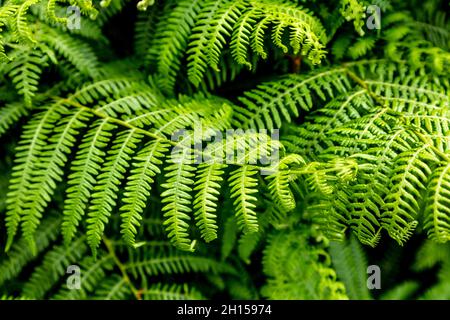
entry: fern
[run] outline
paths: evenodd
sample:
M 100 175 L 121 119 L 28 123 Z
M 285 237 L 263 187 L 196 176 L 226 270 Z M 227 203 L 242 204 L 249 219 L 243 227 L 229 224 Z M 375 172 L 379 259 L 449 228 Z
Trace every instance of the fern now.
M 448 206 L 446 205 L 448 192 L 448 181 L 447 177 L 449 168 L 448 163 L 443 166 L 439 166 L 434 170 L 432 175 L 429 179 L 428 194 L 425 199 L 426 205 L 424 215 L 425 216 L 424 227 L 432 238 L 441 242 L 445 242 L 448 240 L 449 224 L 449 217 Z
M 219 72 L 220 56 L 229 44 L 231 50 L 231 54 L 237 63 L 250 66 L 247 55 L 249 49 L 255 48 L 255 52 L 264 57 L 268 55 L 262 40 L 265 36 L 266 25 L 273 24 L 272 37 L 274 43 L 286 52 L 287 48 L 283 43 L 282 36 L 287 27 L 291 28 L 290 35 L 290 45 L 294 53 L 298 53 L 301 49 L 303 54 L 314 63 L 319 63 L 325 54 L 324 45 L 326 41 L 325 32 L 318 19 L 313 18 L 309 11 L 301 9 L 283 1 L 240 1 L 181 1 L 176 4 L 168 2 L 165 10 L 167 19 L 161 19 L 156 29 L 158 37 L 149 41 L 157 43 L 154 48 L 149 48 L 148 55 L 157 65 L 157 73 L 163 88 L 169 92 L 173 90 L 177 73 L 181 69 L 180 60 L 183 54 L 187 55 L 188 78 L 195 86 L 199 86 L 209 69 Z M 251 36 L 253 31 L 251 23 L 256 24 L 259 20 L 262 25 L 258 28 L 258 32 Z
M 124 234 L 125 241 L 131 245 L 135 245 L 135 237 L 142 218 L 142 214 L 146 206 L 145 201 L 150 194 L 153 177 L 157 174 L 161 172 L 157 165 L 163 163 L 158 160 L 167 150 L 168 145 L 157 141 L 147 144 L 136 156 L 133 165 L 132 175 L 129 176 L 125 190 L 123 202 L 126 203 L 119 209 L 123 212 L 121 215 L 123 220 L 121 232 Z
M 112 207 L 115 205 L 118 181 L 123 178 L 123 174 L 128 166 L 131 154 L 137 143 L 142 136 L 137 133 L 134 129 L 130 129 L 117 137 L 116 143 L 108 154 L 104 165 L 101 172 L 98 177 L 99 180 L 94 188 L 94 192 L 88 220 L 87 234 L 88 242 L 92 249 L 95 255 L 96 249 L 101 241 L 101 237 L 104 226 L 108 221 Z
M 350 299 L 361 300 L 366 300 L 371 298 L 367 288 L 366 281 L 367 259 L 361 247 L 353 236 L 352 238 L 343 243 L 334 242 L 330 243 L 330 254 L 338 276 L 344 283 L 346 288 L 347 293 Z
M 244 165 L 233 172 L 230 177 L 230 187 L 231 197 L 235 199 L 234 204 L 236 207 L 236 213 L 238 226 L 246 232 L 258 232 L 258 225 L 256 216 L 254 200 L 256 202 L 256 197 L 252 195 L 258 192 L 255 188 L 257 184 L 256 180 L 253 176 L 257 173 L 255 169 L 250 166 Z
M 345 290 L 343 284 L 337 281 L 335 272 L 326 265 L 330 262 L 326 253 L 320 249 L 308 250 L 307 239 L 307 233 L 303 236 L 301 232 L 292 232 L 284 234 L 278 233 L 269 239 L 270 243 L 265 252 L 264 263 L 265 272 L 269 277 L 268 283 L 262 290 L 263 295 L 273 299 L 346 299 Z M 318 261 L 320 256 L 324 256 L 325 260 L 323 264 Z M 286 265 L 286 269 L 282 267 Z M 284 249 L 279 250 L 280 247 Z
M 99 299 L 103 300 L 148 299 L 446 299 L 449 295 L 449 253 L 450 224 L 449 199 L 450 127 L 449 66 L 448 1 L 359 1 L 227 0 L 105 1 L 5 0 L 0 9 L 0 221 L 0 247 L 0 299 Z M 366 266 L 370 263 L 382 267 L 382 291 L 368 291 Z M 378 5 L 382 15 L 382 29 L 370 30 L 368 5 Z M 80 290 L 70 290 L 68 268 L 76 266 L 81 272 Z M 80 29 L 70 25 L 69 5 L 81 10 Z
M 200 300 L 204 297 L 194 289 L 189 288 L 187 285 L 168 285 L 156 284 L 142 293 L 146 299 L 157 300 Z
M 220 182 L 224 179 L 220 176 L 225 172 L 222 169 L 225 165 L 213 163 L 204 165 L 198 172 L 198 176 L 196 178 L 194 190 L 198 190 L 198 195 L 193 202 L 197 222 L 198 225 L 206 242 L 209 242 L 217 238 L 217 234 L 216 217 L 215 212 L 217 208 L 218 195 L 220 194 Z
M 441 157 L 447 157 L 441 152 L 447 148 L 441 124 L 434 123 L 426 114 L 434 114 L 436 104 L 446 108 L 449 99 L 439 93 L 446 85 L 434 87 L 421 77 L 413 79 L 411 74 L 402 76 L 406 84 L 388 83 L 382 79 L 378 80 L 364 80 L 350 70 L 348 74 L 349 81 L 356 81 L 356 85 L 362 87 L 363 91 L 356 91 L 349 98 L 358 100 L 342 104 L 331 102 L 324 108 L 317 112 L 321 115 L 311 123 L 306 123 L 306 128 L 295 129 L 299 135 L 288 139 L 293 143 L 292 151 L 308 150 L 307 155 L 314 154 L 318 151 L 330 155 L 336 154 L 353 157 L 358 163 L 358 178 L 350 187 L 351 193 L 345 196 L 351 213 L 351 217 L 342 217 L 345 222 L 356 230 L 361 241 L 373 245 L 378 242 L 381 227 L 387 230 L 393 238 L 402 243 L 409 238 L 417 223 L 412 214 L 419 214 L 422 204 L 418 201 L 422 196 L 424 185 L 417 177 L 422 177 L 422 181 L 430 174 Z M 363 70 L 364 63 L 355 64 L 357 72 L 366 77 L 373 73 Z M 414 98 L 410 96 L 416 93 L 423 97 L 419 104 L 413 104 Z M 382 64 L 381 70 L 397 70 Z M 377 108 L 375 103 L 386 104 L 386 108 Z M 415 83 L 421 83 L 424 87 L 419 90 Z M 323 136 L 323 132 L 329 132 L 330 138 Z M 307 137 L 318 139 L 312 143 Z M 406 120 L 400 123 L 400 115 Z M 395 190 L 387 189 L 390 184 Z M 321 123 L 329 126 L 322 127 Z M 415 109 L 418 113 L 413 115 Z M 364 100 L 358 101 L 363 96 Z
M 162 186 L 167 190 L 161 194 L 163 198 L 162 202 L 166 204 L 163 209 L 165 211 L 164 215 L 166 219 L 164 223 L 167 227 L 168 236 L 177 247 L 183 250 L 193 251 L 195 244 L 196 243 L 189 239 L 188 230 L 189 225 L 187 222 L 192 218 L 188 215 L 193 209 L 187 206 L 191 202 L 192 197 L 189 193 L 192 189 L 194 173 L 191 172 L 195 170 L 193 166 L 183 163 L 186 161 L 191 161 L 188 159 L 179 158 L 171 160 L 174 163 L 167 167 L 167 174 L 166 172 L 167 183 Z

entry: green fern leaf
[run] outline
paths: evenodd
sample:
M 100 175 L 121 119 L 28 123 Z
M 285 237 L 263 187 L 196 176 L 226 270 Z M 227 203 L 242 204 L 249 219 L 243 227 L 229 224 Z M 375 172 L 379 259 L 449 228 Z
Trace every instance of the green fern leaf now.
M 259 191 L 256 188 L 258 184 L 256 178 L 254 177 L 257 173 L 257 169 L 255 167 L 248 165 L 243 165 L 231 173 L 229 178 L 230 192 L 231 196 L 234 200 L 235 209 L 235 213 L 238 225 L 245 233 L 258 232 L 258 225 L 257 216 L 255 211 L 257 198 L 253 195 Z
M 128 178 L 123 200 L 124 204 L 120 209 L 122 218 L 121 231 L 126 242 L 131 245 L 135 245 L 135 237 L 142 218 L 142 214 L 146 205 L 146 201 L 150 195 L 151 187 L 155 175 L 161 172 L 158 166 L 162 164 L 161 158 L 168 149 L 168 145 L 158 141 L 152 141 L 145 146 L 134 158 L 131 174 Z
M 93 191 L 96 179 L 100 172 L 102 163 L 106 153 L 103 149 L 106 147 L 112 136 L 111 131 L 117 127 L 109 123 L 107 119 L 102 120 L 98 120 L 92 127 L 84 138 L 75 158 L 72 164 L 71 173 L 68 182 L 67 196 L 64 205 L 62 229 L 62 233 L 66 244 L 70 243 L 76 234 L 77 228 L 86 210 L 90 195 Z
M 424 227 L 430 238 L 440 242 L 447 242 L 450 238 L 450 214 L 448 202 L 450 193 L 449 189 L 450 185 L 450 164 L 446 163 L 437 167 L 433 172 L 429 178 L 429 182 L 427 188 L 427 194 L 425 198 Z
M 142 135 L 136 132 L 135 129 L 130 129 L 119 134 L 107 156 L 106 160 L 97 179 L 97 185 L 94 186 L 92 197 L 92 203 L 89 209 L 89 218 L 86 220 L 88 224 L 87 229 L 87 240 L 94 255 L 95 256 L 104 232 L 105 225 L 108 221 L 112 211 L 115 207 L 118 195 L 117 194 L 120 182 L 124 177 L 126 169 L 129 167 L 129 162 L 133 151 L 142 137 Z
M 218 197 L 220 193 L 220 182 L 223 181 L 222 175 L 225 171 L 221 170 L 225 167 L 223 164 L 213 163 L 211 164 L 204 164 L 199 166 L 195 182 L 195 187 L 193 188 L 197 193 L 193 203 L 193 209 L 196 210 L 195 213 L 196 224 L 199 228 L 205 241 L 209 242 L 217 238 L 217 229 L 218 227 L 216 221 L 217 218 L 215 213 L 217 209 Z
M 192 198 L 190 193 L 194 184 L 193 178 L 195 174 L 192 172 L 196 169 L 189 163 L 193 160 L 183 155 L 176 155 L 172 154 L 172 158 L 168 160 L 169 164 L 166 168 L 166 174 L 167 182 L 162 185 L 165 190 L 161 195 L 164 206 L 163 209 L 165 220 L 163 224 L 166 228 L 170 241 L 178 248 L 185 251 L 194 251 L 195 241 L 190 240 L 188 232 L 189 224 L 186 222 L 192 220 L 189 214 L 193 211 L 190 206 Z

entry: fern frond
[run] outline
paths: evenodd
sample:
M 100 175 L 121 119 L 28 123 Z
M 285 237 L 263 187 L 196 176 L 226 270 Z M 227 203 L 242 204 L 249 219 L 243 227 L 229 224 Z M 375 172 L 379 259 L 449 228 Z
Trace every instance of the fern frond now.
M 169 238 L 174 245 L 178 248 L 185 251 L 194 251 L 195 242 L 189 239 L 188 229 L 189 227 L 188 220 L 190 222 L 192 209 L 189 205 L 192 199 L 191 192 L 195 181 L 192 178 L 196 175 L 192 172 L 196 169 L 190 163 L 192 160 L 184 155 L 175 155 L 169 161 L 170 165 L 165 168 L 166 174 L 167 182 L 161 186 L 166 190 L 161 195 L 164 206 L 163 209 L 165 219 L 164 223 Z
M 402 243 L 411 236 L 414 229 L 418 223 L 414 218 L 414 213 L 420 212 L 420 205 L 421 193 L 426 187 L 426 181 L 431 173 L 430 163 L 437 162 L 437 157 L 429 152 L 430 145 L 426 144 L 418 148 L 400 153 L 394 163 L 395 168 L 391 174 L 391 179 L 390 184 L 392 188 L 385 199 L 385 210 L 382 216 L 383 221 L 382 225 L 389 233 L 391 237 Z
M 341 5 L 340 12 L 344 18 L 348 21 L 353 20 L 354 28 L 361 36 L 365 34 L 363 27 L 365 23 L 365 18 L 366 16 L 365 11 L 365 7 L 361 1 L 355 0 L 341 0 Z
M 135 24 L 134 43 L 134 50 L 136 54 L 141 57 L 145 57 L 144 61 L 147 60 L 147 55 L 152 43 L 154 36 L 159 17 L 158 18 L 159 11 L 151 9 L 150 12 L 146 11 L 142 11 L 138 13 L 137 20 Z
M 217 209 L 218 197 L 220 193 L 220 182 L 223 181 L 222 175 L 224 174 L 223 169 L 226 165 L 215 163 L 210 164 L 204 164 L 199 166 L 195 180 L 195 187 L 192 189 L 197 192 L 197 193 L 193 202 L 193 208 L 195 212 L 196 225 L 198 226 L 205 241 L 209 242 L 217 238 L 217 231 L 218 227 L 216 221 L 217 217 L 215 213 Z
M 172 274 L 207 272 L 216 273 L 233 272 L 233 269 L 227 265 L 210 258 L 196 255 L 186 254 L 182 254 L 171 251 L 167 252 L 144 249 L 137 249 L 135 253 L 131 255 L 129 261 L 125 266 L 132 276 L 136 278 L 146 278 L 150 276 L 155 276 L 163 274 L 167 275 Z
M 268 240 L 268 245 L 264 251 L 263 265 L 264 271 L 268 278 L 266 285 L 262 289 L 262 294 L 271 299 L 347 299 L 344 285 L 336 280 L 336 273 L 329 267 L 330 259 L 328 255 L 323 249 L 315 248 L 307 243 L 307 236 L 300 231 L 292 232 L 279 232 L 271 235 Z
M 61 107 L 55 104 L 51 107 L 37 116 L 24 127 L 24 131 L 21 137 L 21 141 L 17 149 L 16 158 L 6 202 L 7 203 L 6 226 L 8 230 L 8 238 L 6 246 L 6 252 L 10 248 L 25 211 L 28 200 L 25 196 L 29 187 L 32 183 L 35 166 L 39 163 L 38 156 L 44 152 L 46 144 L 45 142 L 57 121 L 61 118 L 61 114 L 57 110 L 63 111 Z M 31 242 L 33 234 L 29 234 Z
M 45 36 L 42 36 L 42 40 L 46 42 L 50 47 L 54 48 L 56 52 L 71 62 L 78 70 L 94 79 L 98 76 L 98 61 L 96 56 L 92 49 L 86 43 L 61 32 L 55 32 L 55 30 L 47 27 L 43 29 Z
M 192 31 L 192 35 L 190 37 L 190 43 L 187 51 L 188 57 L 188 65 L 189 69 L 188 74 L 190 81 L 196 85 L 200 84 L 207 67 L 207 61 L 204 55 L 209 45 L 211 47 L 209 31 L 213 28 L 214 18 L 219 14 L 221 6 L 227 3 L 229 4 L 233 1 L 219 0 L 217 1 L 204 1 L 203 5 L 198 17 L 198 22 Z M 209 48 L 210 52 L 216 48 Z M 214 54 L 214 55 L 217 60 L 217 54 Z M 219 47 L 220 49 L 221 42 L 219 42 Z
M 149 49 L 148 60 L 156 64 L 156 70 L 159 76 L 159 82 L 165 92 L 171 92 L 175 83 L 176 78 L 181 66 L 180 59 L 188 46 L 190 36 L 196 20 L 202 7 L 202 1 L 197 0 L 191 1 L 178 1 L 178 3 L 169 3 L 166 10 L 169 12 L 167 18 L 160 20 L 156 28 L 157 36 L 154 42 L 155 46 Z M 171 7 L 175 4 L 174 8 Z
M 204 299 L 203 295 L 194 288 L 189 286 L 188 284 L 164 284 L 158 283 L 152 285 L 144 290 L 143 291 L 143 295 L 144 299 L 155 300 L 200 300 Z
M 330 255 L 338 277 L 345 285 L 346 291 L 350 299 L 359 300 L 368 300 L 372 298 L 367 287 L 366 281 L 367 279 L 367 267 L 368 265 L 366 256 L 361 246 L 355 237 L 351 237 L 351 238 L 342 243 L 336 242 L 330 242 Z
M 231 54 L 237 63 L 252 67 L 247 58 L 249 48 L 253 48 L 261 56 L 266 56 L 265 50 L 262 46 L 262 40 L 266 29 L 263 25 L 272 26 L 272 42 L 287 51 L 287 46 L 283 44 L 283 39 L 284 32 L 290 29 L 290 44 L 295 54 L 301 50 L 301 54 L 305 56 L 314 64 L 319 64 L 325 54 L 324 45 L 326 38 L 324 30 L 320 22 L 307 10 L 283 1 L 268 1 L 264 0 L 252 1 L 227 1 L 203 1 L 194 26 L 188 25 L 177 38 L 176 44 L 180 44 L 178 48 L 183 48 L 186 44 L 185 36 L 189 36 L 189 43 L 187 51 L 188 77 L 193 84 L 198 87 L 209 67 L 216 72 L 220 61 L 220 57 L 231 37 Z M 258 34 L 252 36 L 253 26 L 261 21 L 265 21 L 257 30 Z M 173 83 L 173 76 L 179 69 L 179 64 L 175 63 L 174 68 L 170 72 Z M 168 54 L 169 59 L 174 55 Z
M 238 242 L 238 254 L 241 260 L 245 262 L 246 264 L 250 264 L 251 263 L 251 259 L 250 258 L 252 254 L 256 249 L 257 247 L 261 242 L 263 238 L 263 233 L 261 232 L 255 232 L 253 233 L 246 233 L 241 235 Z
M 376 39 L 373 37 L 365 37 L 363 38 L 359 38 L 353 45 L 348 48 L 348 55 L 353 59 L 357 59 L 364 56 L 373 49 L 376 44 Z
M 96 259 L 90 256 L 84 258 L 78 265 L 82 274 L 82 280 L 80 283 L 80 289 L 74 290 L 64 286 L 55 294 L 54 298 L 62 300 L 79 300 L 86 299 L 90 293 L 94 292 L 99 285 L 104 284 L 107 272 L 113 268 L 114 264 L 112 256 L 104 253 L 100 258 Z
M 292 211 L 296 206 L 295 198 L 294 197 L 289 184 L 295 179 L 295 175 L 291 174 L 289 169 L 291 165 L 296 165 L 301 166 L 306 164 L 305 160 L 301 156 L 294 154 L 287 156 L 280 160 L 280 161 L 276 166 L 274 174 L 268 176 L 266 179 L 270 180 L 268 187 L 271 195 L 277 205 L 279 205 L 280 209 L 287 211 Z
M 46 56 L 42 56 L 42 53 L 38 51 L 34 51 L 30 52 L 28 47 L 21 50 L 19 50 L 13 61 L 7 65 L 6 70 L 5 70 L 8 74 L 16 88 L 18 93 L 24 97 L 25 105 L 29 107 L 32 105 L 32 100 L 37 90 L 42 70 L 47 64 L 47 60 Z
M 29 114 L 29 109 L 24 104 L 20 102 L 21 103 L 13 103 L 7 104 L 0 108 L 0 137 L 6 133 L 14 123 L 15 123 L 22 117 Z
M 231 53 L 235 61 L 242 65 L 243 65 L 250 69 L 252 68 L 252 64 L 248 60 L 248 50 L 251 43 L 251 38 L 252 25 L 256 23 L 256 10 L 250 10 L 240 16 L 240 17 L 237 21 L 233 31 L 231 43 L 230 42 Z M 261 44 L 261 40 L 259 40 L 258 44 Z
M 28 24 L 27 19 L 27 13 L 31 6 L 35 5 L 40 0 L 27 0 L 20 4 L 18 8 L 11 27 L 16 37 L 22 41 L 26 41 L 35 42 L 32 35 L 32 31 Z
M 257 199 L 254 194 L 258 193 L 257 186 L 258 184 L 256 178 L 254 177 L 257 173 L 257 168 L 247 165 L 243 165 L 232 172 L 229 178 L 230 192 L 231 196 L 234 200 L 235 210 L 238 226 L 246 233 L 258 232 L 258 227 L 257 216 L 255 211 Z
M 417 252 L 415 261 L 413 267 L 414 271 L 418 272 L 433 268 L 440 264 L 450 261 L 450 251 L 448 250 L 450 247 L 449 243 L 444 244 L 434 241 L 430 240 L 426 240 L 420 247 Z
M 121 276 L 115 275 L 102 280 L 100 287 L 95 291 L 95 299 L 102 300 L 123 300 L 130 296 L 130 290 L 125 281 Z
M 80 109 L 75 112 L 69 112 L 55 129 L 54 134 L 49 140 L 50 143 L 43 148 L 41 155 L 36 157 L 37 162 L 32 164 L 34 171 L 32 175 L 33 184 L 26 190 L 26 208 L 23 213 L 22 222 L 23 235 L 29 242 L 32 247 L 34 246 L 33 236 L 43 212 L 56 187 L 56 183 L 61 181 L 63 173 L 62 168 L 67 161 L 67 157 L 70 153 L 76 142 L 76 135 L 86 126 L 85 122 L 89 119 L 90 115 L 84 110 Z
M 352 91 L 338 96 L 325 105 L 324 107 L 314 112 L 309 116 L 307 116 L 307 121 L 304 126 L 296 127 L 291 126 L 289 131 L 290 133 L 285 139 L 284 143 L 289 151 L 310 156 L 310 157 L 322 152 L 332 145 L 327 138 L 329 131 L 363 115 L 371 110 L 373 103 L 372 99 L 365 89 L 360 90 Z
M 415 292 L 419 289 L 419 285 L 417 282 L 413 281 L 405 281 L 405 282 L 398 285 L 392 289 L 382 295 L 380 299 L 383 300 L 406 300 L 411 299 L 411 298 Z
M 299 117 L 299 108 L 307 111 L 311 109 L 313 105 L 313 93 L 324 99 L 328 96 L 333 97 L 333 91 L 341 92 L 346 92 L 350 85 L 349 81 L 345 74 L 345 69 L 341 68 L 336 68 L 313 72 L 312 74 L 307 76 L 301 75 L 293 75 L 287 76 L 277 81 L 269 82 L 261 85 L 256 89 L 245 93 L 240 99 L 243 106 L 236 108 L 236 112 L 234 124 L 244 128 L 265 129 L 281 128 L 282 121 L 291 122 L 293 117 Z
M 387 229 L 392 237 L 402 243 L 408 238 L 417 223 L 415 218 L 420 214 L 427 180 L 435 165 L 442 159 L 448 159 L 442 152 L 446 152 L 449 144 L 446 135 L 448 124 L 447 118 L 449 98 L 446 94 L 448 84 L 440 79 L 430 81 L 423 71 L 408 71 L 404 64 L 395 65 L 373 62 L 369 69 L 367 60 L 347 65 L 343 75 L 351 83 L 355 80 L 356 88 L 348 93 L 331 100 L 325 107 L 320 109 L 299 128 L 291 129 L 286 144 L 289 150 L 303 155 L 321 159 L 337 158 L 335 155 L 349 157 L 358 162 L 358 175 L 356 181 L 350 182 L 349 186 L 338 192 L 339 196 L 327 196 L 308 209 L 311 213 L 325 224 L 327 229 L 337 229 L 332 233 L 338 236 L 345 229 L 345 225 L 351 225 L 361 241 L 374 246 L 379 239 L 381 227 Z M 350 207 L 350 217 L 344 212 Z M 326 216 L 333 217 L 330 221 Z M 325 190 L 319 186 L 319 191 Z
M 96 121 L 83 140 L 72 164 L 71 173 L 69 176 L 67 194 L 64 204 L 62 231 L 65 243 L 69 244 L 74 237 L 78 226 L 85 212 L 91 194 L 96 183 L 96 177 L 100 174 L 101 166 L 107 153 L 103 149 L 109 142 L 112 136 L 111 131 L 115 129 L 115 125 L 108 123 L 107 119 Z
M 9 252 L 9 256 L 4 258 L 0 264 L 0 285 L 3 285 L 7 281 L 12 279 L 18 275 L 28 263 L 32 261 L 35 257 L 27 242 L 23 237 L 20 240 L 13 244 Z M 35 236 L 36 246 L 36 253 L 41 253 L 55 240 L 58 234 L 60 222 L 60 219 L 52 217 L 44 220 L 38 229 Z
M 85 238 L 81 237 L 75 241 L 67 248 L 64 246 L 55 246 L 49 251 L 45 255 L 42 261 L 42 264 L 36 268 L 23 288 L 22 292 L 24 296 L 35 299 L 43 299 L 48 291 L 59 281 L 60 277 L 66 273 L 67 267 L 77 263 L 82 256 L 87 251 L 87 247 L 84 243 Z

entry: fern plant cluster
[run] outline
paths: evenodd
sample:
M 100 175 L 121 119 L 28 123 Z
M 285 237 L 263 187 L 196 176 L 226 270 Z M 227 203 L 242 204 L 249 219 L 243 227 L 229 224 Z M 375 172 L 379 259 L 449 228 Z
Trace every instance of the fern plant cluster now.
M 450 299 L 449 259 L 450 221 L 450 84 L 448 76 L 450 70 L 448 1 L 344 0 L 327 1 L 261 0 L 70 0 L 7 0 L 0 6 L 0 177 L 0 298 L 10 299 Z M 382 290 L 369 291 L 367 269 L 371 264 L 381 268 Z M 74 290 L 68 283 L 68 268 L 76 266 L 81 272 L 80 286 Z M 367 22 L 378 13 L 379 29 Z M 423 274 L 431 275 L 431 281 L 421 281 Z

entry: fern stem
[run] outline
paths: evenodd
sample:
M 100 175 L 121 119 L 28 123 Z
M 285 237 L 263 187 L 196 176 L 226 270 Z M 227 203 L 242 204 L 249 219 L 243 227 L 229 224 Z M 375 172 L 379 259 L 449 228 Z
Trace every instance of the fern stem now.
M 104 236 L 103 237 L 103 241 L 109 253 L 112 257 L 116 265 L 119 269 L 122 275 L 122 277 L 124 281 L 130 288 L 132 292 L 137 300 L 142 300 L 141 295 L 139 291 L 134 285 L 131 281 L 126 271 L 126 268 L 124 264 L 120 261 L 115 252 L 113 242 Z

